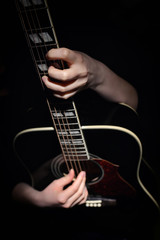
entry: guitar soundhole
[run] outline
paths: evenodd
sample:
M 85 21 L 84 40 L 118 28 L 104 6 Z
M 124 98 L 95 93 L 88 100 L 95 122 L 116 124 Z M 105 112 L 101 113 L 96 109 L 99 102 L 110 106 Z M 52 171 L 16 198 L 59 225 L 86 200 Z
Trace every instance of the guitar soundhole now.
M 86 183 L 89 185 L 93 184 L 98 182 L 103 178 L 104 174 L 102 167 L 95 161 L 91 159 L 93 159 L 93 155 L 91 155 L 91 158 L 90 160 L 83 160 L 79 161 L 75 160 L 67 163 L 64 160 L 62 155 L 58 155 L 57 157 L 52 160 L 51 166 L 51 170 L 54 176 L 54 177 L 59 178 L 68 174 L 68 169 L 67 165 L 71 168 L 73 168 L 76 176 L 78 175 L 80 171 L 85 171 L 86 173 Z M 94 157 L 95 159 L 95 156 Z

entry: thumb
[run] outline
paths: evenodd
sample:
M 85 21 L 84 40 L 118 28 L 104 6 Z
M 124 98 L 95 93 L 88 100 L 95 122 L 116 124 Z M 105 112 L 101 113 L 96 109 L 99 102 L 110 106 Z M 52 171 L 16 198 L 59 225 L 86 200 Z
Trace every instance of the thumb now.
M 62 188 L 73 181 L 75 174 L 73 169 L 72 169 L 68 172 L 70 173 L 65 176 L 59 179 L 59 184 L 60 184 Z

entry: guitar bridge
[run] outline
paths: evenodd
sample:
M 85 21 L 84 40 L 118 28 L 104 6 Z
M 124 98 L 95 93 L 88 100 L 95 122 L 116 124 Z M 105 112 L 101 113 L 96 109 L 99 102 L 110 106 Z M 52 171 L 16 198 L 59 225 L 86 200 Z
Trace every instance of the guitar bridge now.
M 98 207 L 111 206 L 115 206 L 117 205 L 117 201 L 116 199 L 108 198 L 104 198 L 100 196 L 92 197 L 94 196 L 89 196 L 87 200 L 86 201 L 85 206 L 88 207 Z

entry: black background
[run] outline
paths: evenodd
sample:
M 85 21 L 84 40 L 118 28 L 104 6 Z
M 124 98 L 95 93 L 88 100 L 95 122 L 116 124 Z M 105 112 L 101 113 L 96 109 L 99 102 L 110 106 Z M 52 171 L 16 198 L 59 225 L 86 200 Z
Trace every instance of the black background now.
M 116 72 L 130 82 L 136 87 L 139 94 L 139 105 L 138 112 L 139 112 L 144 130 L 144 144 L 147 160 L 153 168 L 155 173 L 159 179 L 159 156 L 159 135 L 160 131 L 159 120 L 159 83 L 160 49 L 159 45 L 160 39 L 159 35 L 160 27 L 160 19 L 158 1 L 132 0 L 81 1 L 54 1 L 48 0 L 60 46 L 63 46 L 82 51 L 104 62 Z M 22 74 L 23 70 L 20 65 L 26 61 L 21 57 L 24 51 L 24 58 L 27 58 L 28 54 L 24 37 L 14 6 L 13 1 L 2 1 L 0 9 L 0 52 L 1 76 L 0 80 L 1 100 L 1 131 L 5 141 L 8 142 L 13 130 L 11 126 L 10 117 L 11 106 L 8 100 L 13 91 L 18 88 L 18 96 L 15 104 L 19 103 L 21 97 L 27 96 L 22 112 L 27 110 L 34 103 L 38 104 L 39 94 L 35 89 L 39 88 L 38 82 L 32 83 L 30 79 L 27 81 L 16 82 L 17 72 Z M 7 147 L 3 145 L 3 149 L 7 151 Z M 27 89 L 28 93 L 26 94 L 24 89 Z M 156 190 L 159 191 L 159 184 Z M 21 107 L 19 105 L 18 112 Z

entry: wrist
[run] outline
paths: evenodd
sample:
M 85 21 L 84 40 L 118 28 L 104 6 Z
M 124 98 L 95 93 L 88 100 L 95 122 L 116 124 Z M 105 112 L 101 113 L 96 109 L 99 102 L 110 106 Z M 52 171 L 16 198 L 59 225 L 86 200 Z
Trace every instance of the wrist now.
M 92 68 L 93 69 L 89 69 L 90 76 L 89 77 L 89 88 L 95 91 L 98 91 L 99 87 L 103 86 L 104 79 L 105 65 L 97 60 L 93 59 L 94 62 L 92 66 L 90 65 Z
M 103 84 L 104 78 L 104 73 L 105 65 L 97 60 L 87 55 L 85 55 L 86 57 L 86 63 L 88 75 L 88 88 L 93 89 L 91 90 L 96 90 L 97 88 Z

